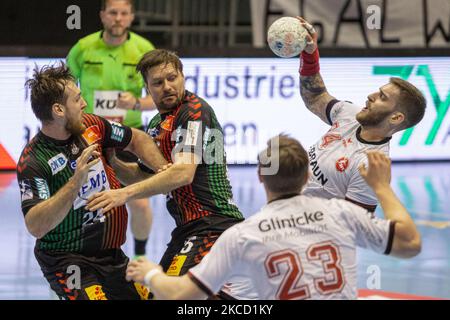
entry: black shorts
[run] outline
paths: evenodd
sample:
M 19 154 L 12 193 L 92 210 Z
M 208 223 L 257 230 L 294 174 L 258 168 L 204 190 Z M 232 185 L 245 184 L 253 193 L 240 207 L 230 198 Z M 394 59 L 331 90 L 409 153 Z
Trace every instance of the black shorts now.
M 129 259 L 120 249 L 108 249 L 94 255 L 85 255 L 76 253 L 60 252 L 47 252 L 35 248 L 35 255 L 38 262 L 45 277 L 49 283 L 52 290 L 57 294 L 60 299 L 69 300 L 147 300 L 149 295 L 148 289 L 138 283 L 126 281 L 125 276 L 126 269 Z
M 177 276 L 186 274 L 188 270 L 199 263 L 209 252 L 211 248 L 220 235 L 222 233 L 212 232 L 203 232 L 198 234 L 189 236 L 185 238 L 178 240 L 175 239 L 170 242 L 160 262 L 160 264 L 168 276 Z

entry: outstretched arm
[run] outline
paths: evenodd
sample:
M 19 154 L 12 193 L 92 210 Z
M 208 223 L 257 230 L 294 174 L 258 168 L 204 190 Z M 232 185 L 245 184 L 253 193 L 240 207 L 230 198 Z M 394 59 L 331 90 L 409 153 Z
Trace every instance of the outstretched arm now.
M 164 167 L 168 163 L 161 153 L 158 147 L 151 137 L 142 131 L 131 127 L 133 133 L 132 138 L 128 146 L 123 150 L 128 151 L 133 153 L 141 159 L 144 163 L 146 165 L 156 172 Z
M 203 291 L 190 279 L 188 275 L 184 275 L 180 277 L 168 276 L 162 272 L 162 268 L 158 265 L 142 257 L 137 260 L 134 260 L 129 263 L 126 273 L 126 278 L 128 281 L 132 280 L 151 287 L 151 290 L 154 294 L 156 299 L 161 300 L 182 300 L 205 299 L 209 296 Z
M 132 184 L 124 188 L 105 191 L 92 195 L 88 200 L 87 210 L 94 211 L 103 208 L 104 212 L 108 211 L 115 207 L 122 205 L 131 200 L 135 199 L 146 198 L 158 194 L 165 194 L 173 190 L 186 185 L 191 184 L 194 178 L 197 166 L 200 162 L 195 154 L 187 152 L 180 152 L 175 155 L 175 163 L 166 170 L 155 175 L 138 183 Z
M 421 237 L 413 220 L 406 209 L 396 196 L 390 185 L 391 170 L 390 159 L 381 152 L 377 151 L 367 151 L 368 163 L 368 169 L 364 164 L 359 167 L 360 173 L 367 183 L 374 191 L 380 203 L 384 213 L 385 218 L 395 222 L 395 229 L 393 241 L 393 245 L 391 251 L 391 255 L 404 258 L 413 257 L 420 253 L 421 249 Z
M 317 34 L 313 27 L 307 21 L 300 17 L 298 17 L 303 27 L 307 30 L 309 34 L 307 38 L 308 43 L 301 55 L 300 71 L 300 93 L 306 107 L 312 112 L 317 115 L 320 119 L 329 124 L 326 113 L 326 109 L 330 101 L 335 100 L 333 96 L 328 93 L 323 80 L 320 74 L 319 57 L 317 42 Z

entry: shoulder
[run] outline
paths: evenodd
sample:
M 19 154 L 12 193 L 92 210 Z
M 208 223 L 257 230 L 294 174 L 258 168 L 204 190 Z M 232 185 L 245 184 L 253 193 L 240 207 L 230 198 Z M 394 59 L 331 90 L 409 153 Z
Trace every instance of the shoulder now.
M 326 111 L 326 115 L 329 123 L 332 124 L 341 119 L 349 118 L 353 120 L 356 115 L 362 108 L 362 107 L 355 104 L 349 101 L 342 101 L 334 99 L 327 104 Z
M 185 96 L 184 96 L 182 108 L 181 112 L 191 112 L 191 114 L 195 114 L 199 112 L 208 114 L 212 114 L 215 112 L 214 111 L 210 105 L 202 98 L 191 92 L 186 90 Z
M 153 44 L 147 39 L 133 32 L 130 32 L 130 39 L 134 45 L 138 47 L 139 50 L 144 52 L 145 53 L 148 51 L 154 50 L 155 48 Z
M 93 126 L 96 125 L 102 125 L 104 124 L 106 120 L 98 116 L 97 115 L 84 113 L 83 116 L 83 124 L 87 127 Z
M 82 38 L 78 41 L 77 45 L 79 45 L 80 49 L 85 49 L 91 47 L 95 44 L 101 40 L 100 33 L 101 35 L 101 31 L 96 31 L 98 32 L 93 33 Z
M 31 170 L 39 169 L 39 158 L 36 154 L 36 149 L 40 148 L 41 142 L 36 135 L 24 148 L 20 156 L 16 167 L 16 171 L 19 176 Z

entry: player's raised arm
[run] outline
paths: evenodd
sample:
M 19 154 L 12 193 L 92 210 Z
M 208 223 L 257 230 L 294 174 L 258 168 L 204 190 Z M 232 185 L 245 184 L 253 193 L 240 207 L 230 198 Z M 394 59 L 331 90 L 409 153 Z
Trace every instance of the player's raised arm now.
M 307 37 L 308 43 L 300 57 L 300 67 L 299 71 L 300 75 L 300 93 L 306 107 L 312 112 L 317 115 L 320 119 L 329 124 L 326 114 L 326 109 L 330 101 L 335 100 L 335 98 L 328 93 L 323 80 L 320 74 L 319 53 L 317 43 L 317 34 L 312 25 L 302 18 L 301 17 L 297 17 L 304 28 L 308 31 L 309 35 Z

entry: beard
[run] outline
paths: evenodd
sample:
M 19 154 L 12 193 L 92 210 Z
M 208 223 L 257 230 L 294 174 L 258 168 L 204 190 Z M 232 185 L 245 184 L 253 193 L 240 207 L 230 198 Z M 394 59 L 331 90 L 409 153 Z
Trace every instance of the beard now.
M 169 103 L 165 103 L 163 99 L 157 104 L 158 111 L 159 110 L 163 110 L 168 111 L 173 109 L 179 105 L 182 99 L 178 97 L 175 98 L 174 102 Z
M 128 33 L 129 29 L 130 28 L 125 27 L 121 27 L 113 26 L 114 27 L 106 28 L 105 27 L 105 32 L 111 37 L 115 37 L 119 38 L 123 36 Z
M 375 112 L 373 111 L 361 111 L 356 115 L 356 119 L 360 124 L 361 126 L 366 127 L 375 127 L 381 124 L 391 113 L 390 111 Z
M 82 134 L 86 130 L 86 126 L 81 122 L 77 121 L 73 121 L 69 119 L 68 118 L 67 124 L 66 122 L 65 128 L 67 131 L 73 135 L 77 136 Z

